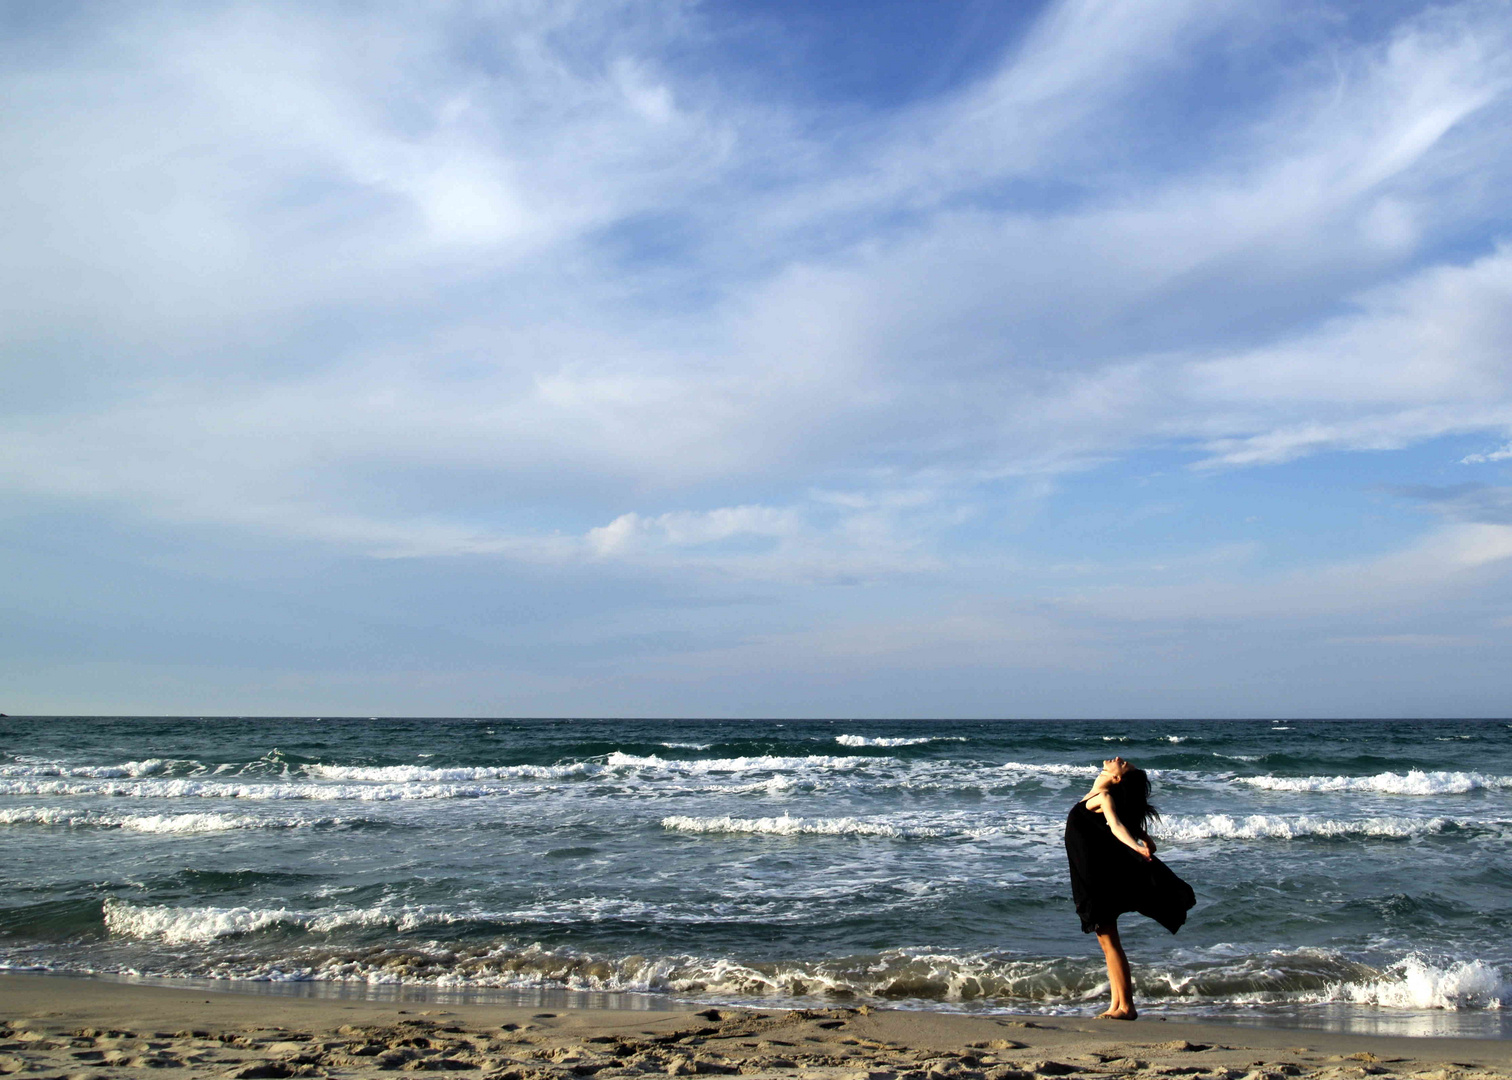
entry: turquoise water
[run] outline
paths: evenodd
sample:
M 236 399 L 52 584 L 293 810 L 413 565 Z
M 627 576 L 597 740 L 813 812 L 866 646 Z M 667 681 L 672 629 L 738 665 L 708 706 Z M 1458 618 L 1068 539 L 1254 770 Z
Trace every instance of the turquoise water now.
M 989 722 L 13 718 L 0 721 L 0 962 L 12 968 L 240 980 L 376 992 L 471 993 L 525 988 L 665 994 L 696 1001 L 778 1004 L 846 1001 L 1023 1012 L 1087 1012 L 1106 994 L 1100 954 L 1072 911 L 1061 839 L 1065 814 L 1112 752 L 1151 769 L 1161 810 L 1160 855 L 1194 885 L 1200 902 L 1177 937 L 1133 914 L 1121 922 L 1146 1010 L 1172 1016 L 1243 1016 L 1413 1032 L 1502 1033 L 1512 960 L 1504 929 L 1512 915 L 1512 726 L 1504 722 Z

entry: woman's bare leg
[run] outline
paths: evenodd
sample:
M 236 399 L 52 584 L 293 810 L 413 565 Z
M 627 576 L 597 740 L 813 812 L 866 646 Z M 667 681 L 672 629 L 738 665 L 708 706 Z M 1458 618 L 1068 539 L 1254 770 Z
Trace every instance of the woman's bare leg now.
M 1097 928 L 1097 937 L 1105 956 L 1112 999 L 1110 1008 L 1099 1016 L 1108 1018 L 1132 1020 L 1138 1016 L 1133 1003 L 1132 979 L 1128 960 L 1122 946 L 1117 927 L 1115 922 L 1107 926 Z

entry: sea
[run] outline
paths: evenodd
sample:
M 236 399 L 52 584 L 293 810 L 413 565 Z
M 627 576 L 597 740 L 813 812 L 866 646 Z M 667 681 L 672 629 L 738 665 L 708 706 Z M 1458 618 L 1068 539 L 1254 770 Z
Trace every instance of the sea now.
M 1120 921 L 1144 1014 L 1399 1034 L 1512 1035 L 1503 1007 L 1512 997 L 1512 721 L 999 721 L 13 717 L 0 723 L 0 968 L 279 993 L 429 1001 L 553 1001 L 588 1005 L 749 1004 L 770 1008 L 852 1005 L 1049 1015 L 1097 1013 L 1108 995 L 1102 955 L 1073 912 L 1063 844 L 1064 819 L 1109 756 L 1121 755 L 1152 774 L 1159 856 L 1192 885 L 1199 901 L 1176 936 L 1137 914 Z

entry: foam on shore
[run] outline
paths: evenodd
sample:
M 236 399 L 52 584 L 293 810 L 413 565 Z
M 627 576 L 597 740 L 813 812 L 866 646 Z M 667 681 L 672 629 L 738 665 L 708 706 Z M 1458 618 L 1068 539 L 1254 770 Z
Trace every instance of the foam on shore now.
M 1403 773 L 1385 772 L 1369 776 L 1322 776 L 1280 777 L 1269 775 L 1237 778 L 1243 783 L 1266 790 L 1282 792 L 1364 792 L 1384 794 L 1420 796 L 1467 793 L 1475 790 L 1512 788 L 1512 777 L 1460 771 L 1428 771 L 1413 769 Z

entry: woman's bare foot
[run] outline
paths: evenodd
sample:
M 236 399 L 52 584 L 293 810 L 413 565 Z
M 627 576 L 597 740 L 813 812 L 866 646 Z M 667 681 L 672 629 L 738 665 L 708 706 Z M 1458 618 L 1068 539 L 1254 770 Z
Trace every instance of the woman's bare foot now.
M 1132 1008 L 1121 1010 L 1115 1010 L 1111 1008 L 1097 1016 L 1101 1018 L 1131 1021 L 1137 1019 L 1138 1014 L 1136 1010 Z

